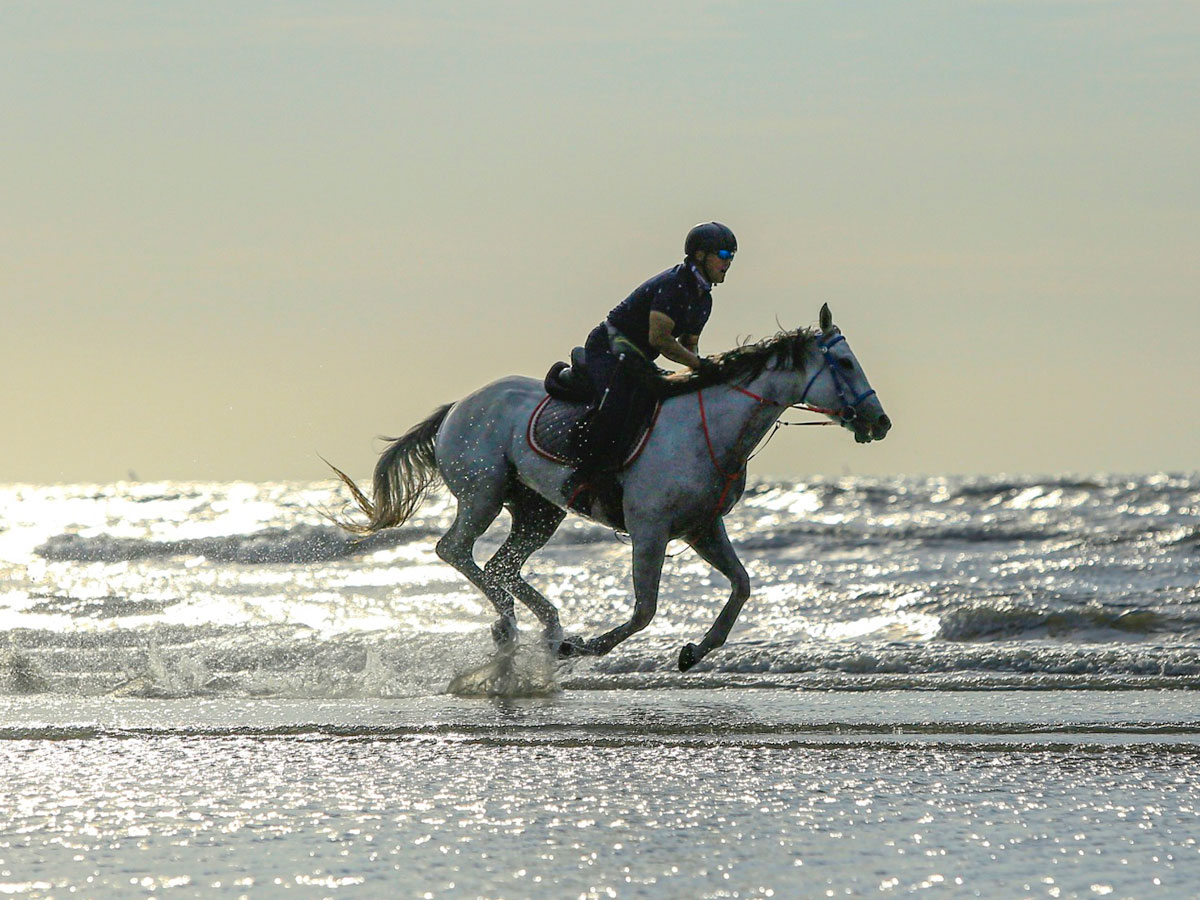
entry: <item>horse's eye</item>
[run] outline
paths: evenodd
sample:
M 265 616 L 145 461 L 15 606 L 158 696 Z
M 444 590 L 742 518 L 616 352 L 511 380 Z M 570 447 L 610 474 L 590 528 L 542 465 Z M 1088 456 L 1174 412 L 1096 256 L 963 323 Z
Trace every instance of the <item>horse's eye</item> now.
M 853 372 L 855 367 L 853 361 L 848 358 L 842 358 L 838 360 L 838 367 L 845 372 Z

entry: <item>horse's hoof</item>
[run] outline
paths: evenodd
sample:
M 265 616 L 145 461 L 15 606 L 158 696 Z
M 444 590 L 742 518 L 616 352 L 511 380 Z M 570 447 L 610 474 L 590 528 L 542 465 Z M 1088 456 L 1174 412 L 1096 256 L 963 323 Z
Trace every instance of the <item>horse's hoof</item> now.
M 501 619 L 493 623 L 491 627 L 491 633 L 494 643 L 499 647 L 506 647 L 512 644 L 516 641 L 518 631 L 516 625 L 511 620 Z
M 692 668 L 700 659 L 698 647 L 694 644 L 689 643 L 682 648 L 680 653 L 678 666 L 681 672 L 685 672 Z

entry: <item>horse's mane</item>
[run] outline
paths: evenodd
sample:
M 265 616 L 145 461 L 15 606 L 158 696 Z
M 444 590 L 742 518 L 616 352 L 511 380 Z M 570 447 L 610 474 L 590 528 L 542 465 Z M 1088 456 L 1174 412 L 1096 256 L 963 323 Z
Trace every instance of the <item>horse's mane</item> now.
M 669 397 L 693 393 L 715 384 L 751 381 L 770 366 L 793 369 L 802 372 L 807 351 L 818 338 L 819 332 L 811 327 L 792 331 L 782 331 L 770 337 L 752 343 L 748 342 L 714 357 L 715 367 L 705 372 L 662 379 L 664 396 Z

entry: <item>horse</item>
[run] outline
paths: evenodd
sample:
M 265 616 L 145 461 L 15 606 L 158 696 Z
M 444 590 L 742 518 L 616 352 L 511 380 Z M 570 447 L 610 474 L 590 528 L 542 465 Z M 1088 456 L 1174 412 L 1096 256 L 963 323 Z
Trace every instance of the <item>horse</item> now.
M 481 590 L 499 614 L 491 633 L 498 646 L 511 646 L 517 639 L 516 599 L 535 615 L 552 650 L 562 657 L 605 654 L 651 623 L 656 611 L 662 567 L 669 541 L 681 538 L 731 583 L 731 593 L 712 626 L 698 643 L 688 643 L 679 651 L 678 668 L 685 672 L 724 643 L 752 589 L 722 521 L 744 492 L 748 457 L 788 408 L 797 407 L 820 413 L 852 432 L 859 444 L 885 438 L 892 424 L 826 304 L 819 311 L 819 329 L 801 328 L 719 354 L 704 373 L 681 374 L 662 379 L 665 391 L 655 423 L 637 458 L 618 475 L 623 487 L 622 510 L 593 506 L 589 518 L 607 526 L 623 523 L 631 541 L 634 608 L 630 619 L 592 638 L 565 637 L 556 607 L 520 575 L 525 561 L 548 542 L 567 514 L 562 488 L 572 469 L 535 452 L 527 434 L 533 411 L 547 398 L 542 382 L 521 375 L 502 378 L 453 403 L 442 406 L 382 451 L 374 472 L 370 499 L 343 471 L 330 466 L 348 489 L 367 522 L 341 521 L 342 526 L 361 535 L 401 525 L 416 511 L 427 492 L 440 478 L 458 501 L 455 522 L 437 543 L 436 554 Z M 482 568 L 474 559 L 473 545 L 505 507 L 512 515 L 507 539 Z

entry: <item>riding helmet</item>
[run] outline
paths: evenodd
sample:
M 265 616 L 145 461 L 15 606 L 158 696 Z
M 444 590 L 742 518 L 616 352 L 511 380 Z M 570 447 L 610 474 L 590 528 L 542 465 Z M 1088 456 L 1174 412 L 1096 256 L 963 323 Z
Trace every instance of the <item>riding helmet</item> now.
M 736 238 L 731 230 L 726 226 L 717 222 L 709 222 L 695 225 L 689 232 L 685 241 L 685 258 L 691 258 L 696 251 L 716 252 L 722 250 L 736 252 L 737 248 Z

